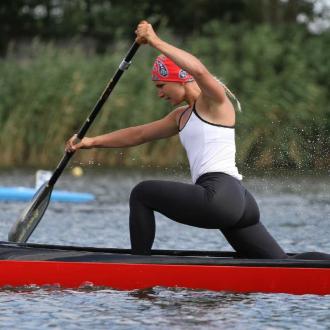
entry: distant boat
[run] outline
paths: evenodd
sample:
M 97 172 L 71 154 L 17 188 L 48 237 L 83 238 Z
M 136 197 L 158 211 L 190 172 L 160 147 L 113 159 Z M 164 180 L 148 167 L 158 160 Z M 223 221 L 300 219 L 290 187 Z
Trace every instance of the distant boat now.
M 30 201 L 33 197 L 37 191 L 39 187 L 50 179 L 52 172 L 43 170 L 38 170 L 36 173 L 36 183 L 35 188 L 16 186 L 18 187 L 6 187 L 4 186 L 0 187 L 0 201 Z M 60 190 L 53 190 L 51 196 L 51 201 L 64 202 L 75 202 L 79 203 L 88 202 L 95 200 L 95 196 L 93 194 L 84 192 L 84 193 L 75 192 Z
M 30 201 L 33 197 L 37 190 L 36 188 L 20 187 L 5 187 L 1 186 L 0 189 L 0 201 Z M 95 200 L 95 196 L 90 193 L 83 193 L 75 192 L 60 190 L 53 190 L 51 197 L 51 201 L 64 202 L 79 202 L 77 203 L 89 202 Z

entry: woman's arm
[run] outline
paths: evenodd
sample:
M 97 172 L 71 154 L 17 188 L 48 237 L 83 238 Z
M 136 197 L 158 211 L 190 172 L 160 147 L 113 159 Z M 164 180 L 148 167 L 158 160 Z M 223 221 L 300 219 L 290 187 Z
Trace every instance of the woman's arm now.
M 136 32 L 137 36 L 136 41 L 142 43 L 147 43 L 158 50 L 165 55 L 170 58 L 180 67 L 192 75 L 201 89 L 203 95 L 214 100 L 214 101 L 222 103 L 226 100 L 226 95 L 224 87 L 220 84 L 208 70 L 201 61 L 191 54 L 168 43 L 162 40 L 157 36 L 149 22 L 143 21 L 138 26 Z
M 76 134 L 67 141 L 65 150 L 68 152 L 72 152 L 79 149 L 102 148 L 118 148 L 136 146 L 151 141 L 172 136 L 178 133 L 177 118 L 178 112 L 182 111 L 182 108 L 178 108 L 163 118 L 153 122 L 138 126 L 121 129 L 110 133 L 94 137 L 86 137 L 77 143 Z

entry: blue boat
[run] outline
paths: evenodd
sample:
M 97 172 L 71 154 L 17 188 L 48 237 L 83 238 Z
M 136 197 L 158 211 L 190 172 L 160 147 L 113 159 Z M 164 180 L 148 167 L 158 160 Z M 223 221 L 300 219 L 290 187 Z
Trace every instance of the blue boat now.
M 4 187 L 0 187 L 0 201 L 30 201 L 35 194 L 37 190 L 36 188 L 20 187 L 6 187 L 2 186 Z M 69 202 L 80 203 L 89 202 L 95 200 L 95 196 L 90 193 L 83 193 L 73 192 L 61 190 L 53 190 L 51 197 L 51 201 L 62 202 Z

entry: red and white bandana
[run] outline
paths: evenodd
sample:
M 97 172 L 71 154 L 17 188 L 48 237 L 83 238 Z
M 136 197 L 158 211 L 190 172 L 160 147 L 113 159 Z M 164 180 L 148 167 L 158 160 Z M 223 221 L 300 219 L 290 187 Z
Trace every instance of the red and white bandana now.
M 184 82 L 182 83 L 194 81 L 194 78 L 188 73 L 175 64 L 173 61 L 164 55 L 159 55 L 156 59 L 153 66 L 152 73 L 152 80 L 155 81 L 179 82 Z

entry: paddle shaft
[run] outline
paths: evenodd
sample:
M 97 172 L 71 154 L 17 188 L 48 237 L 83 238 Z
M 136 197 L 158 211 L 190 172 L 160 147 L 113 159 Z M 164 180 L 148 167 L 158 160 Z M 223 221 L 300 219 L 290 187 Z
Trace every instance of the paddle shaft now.
M 118 69 L 108 84 L 95 105 L 92 111 L 82 126 L 77 134 L 77 139 L 80 140 L 83 138 L 100 111 L 102 107 L 112 92 L 117 83 L 120 79 L 124 71 L 128 68 L 133 57 L 138 49 L 140 45 L 135 41 L 132 45 L 125 57 L 121 63 Z M 73 155 L 75 152 L 65 152 L 65 153 L 58 165 L 54 171 L 48 183 L 51 187 L 55 184 Z
M 14 242 L 26 242 L 40 221 L 44 214 L 48 205 L 54 185 L 70 160 L 74 153 L 65 152 L 65 153 L 52 175 L 49 181 L 41 186 L 33 198 L 29 206 L 24 211 L 18 220 L 13 225 L 8 235 L 8 240 Z M 134 42 L 127 54 L 119 66 L 118 70 L 110 81 L 97 102 L 89 116 L 78 132 L 77 139 L 80 140 L 84 137 L 86 133 L 100 111 L 103 105 L 108 98 L 123 73 L 129 66 L 131 60 L 139 47 L 138 43 Z

